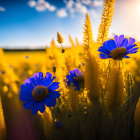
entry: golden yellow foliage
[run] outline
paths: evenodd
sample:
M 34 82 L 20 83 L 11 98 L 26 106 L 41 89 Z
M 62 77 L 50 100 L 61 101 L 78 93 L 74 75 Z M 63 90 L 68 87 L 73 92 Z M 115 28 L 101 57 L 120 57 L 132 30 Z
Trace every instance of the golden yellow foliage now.
M 69 36 L 69 40 L 71 44 L 72 47 L 75 47 L 74 42 L 71 36 Z
M 78 111 L 80 108 L 79 100 L 80 101 L 79 95 L 79 91 L 78 91 L 73 88 L 76 88 L 71 86 L 69 89 L 69 92 L 66 94 L 68 94 L 68 98 L 69 108 L 71 111 Z
M 78 47 L 80 46 L 79 42 L 77 38 L 75 38 L 77 48 Z
M 58 43 L 61 43 L 59 44 L 63 43 L 63 38 L 59 32 L 57 32 L 57 39 Z
M 112 19 L 114 10 L 114 6 L 115 0 L 105 0 L 103 14 L 102 12 L 101 22 L 99 27 L 97 41 L 102 44 L 104 42 L 105 42 L 108 36 L 110 26 L 111 26 Z
M 137 103 L 134 115 L 135 127 L 134 131 L 135 135 L 135 136 L 139 136 L 140 138 L 140 97 Z
M 93 37 L 91 23 L 88 13 L 86 14 L 86 18 L 83 29 L 84 29 L 84 33 L 83 31 L 84 35 L 83 40 L 84 44 L 84 48 L 85 52 L 89 50 L 90 46 L 91 44 L 92 46 L 93 41 Z
M 124 102 L 125 101 L 126 93 L 124 86 L 125 85 L 124 80 L 124 73 L 121 65 L 119 61 L 115 60 L 113 61 L 112 61 L 110 70 L 109 75 L 107 80 L 107 84 L 105 88 L 105 103 L 107 107 L 108 110 L 111 111 L 115 111 L 115 109 L 120 107 Z
M 91 102 L 97 102 L 97 100 L 98 100 L 101 93 L 100 75 L 100 70 L 99 63 L 97 55 L 97 53 L 94 53 L 93 39 L 92 35 L 92 31 L 90 19 L 88 15 L 89 14 L 86 14 L 86 18 L 84 26 L 84 52 L 83 52 L 85 55 L 85 76 L 84 74 L 85 78 L 85 87 L 88 93 L 87 94 Z
M 45 132 L 46 137 L 50 137 L 49 136 L 52 132 L 53 125 L 53 121 L 51 112 L 49 108 L 46 108 L 45 112 L 42 114 L 41 113 L 42 122 L 43 120 L 43 125 Z
M 1 100 L 1 96 L 0 99 L 0 140 L 2 140 L 6 139 L 6 129 L 4 117 L 2 105 Z

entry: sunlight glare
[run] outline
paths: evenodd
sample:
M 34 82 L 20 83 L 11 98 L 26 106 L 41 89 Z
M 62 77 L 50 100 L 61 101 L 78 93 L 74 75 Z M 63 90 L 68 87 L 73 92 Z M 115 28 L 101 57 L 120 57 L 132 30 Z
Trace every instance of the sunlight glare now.
M 136 8 L 136 12 L 139 17 L 140 15 L 140 3 L 137 3 Z

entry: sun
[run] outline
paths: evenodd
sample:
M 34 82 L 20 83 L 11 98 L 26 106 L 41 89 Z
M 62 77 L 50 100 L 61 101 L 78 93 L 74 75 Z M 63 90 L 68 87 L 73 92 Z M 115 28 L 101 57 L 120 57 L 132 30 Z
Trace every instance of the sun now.
M 140 3 L 137 3 L 136 6 L 136 11 L 137 15 L 139 15 L 140 17 Z

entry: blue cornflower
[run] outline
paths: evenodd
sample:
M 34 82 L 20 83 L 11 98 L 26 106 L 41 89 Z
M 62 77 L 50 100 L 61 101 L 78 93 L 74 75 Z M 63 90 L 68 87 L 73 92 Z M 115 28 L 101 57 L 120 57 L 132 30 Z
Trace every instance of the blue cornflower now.
M 84 81 L 83 72 L 81 72 L 80 74 L 79 69 L 76 69 L 72 70 L 68 73 L 70 74 L 66 76 L 67 80 L 66 79 L 67 86 L 70 86 L 72 83 L 74 87 L 77 87 L 74 89 L 79 90 L 81 89 L 79 88 L 84 88 Z
M 53 76 L 52 78 L 52 74 L 48 72 L 46 74 L 45 78 L 43 78 L 43 74 L 42 72 L 38 72 L 33 75 L 33 77 L 31 77 L 25 80 L 24 82 L 25 83 L 21 85 L 20 98 L 20 100 L 24 101 L 24 107 L 27 109 L 31 109 L 33 114 L 36 114 L 38 111 L 39 110 L 42 114 L 45 110 L 45 105 L 49 107 L 52 107 L 56 105 L 56 98 L 59 98 L 60 96 L 60 95 L 59 91 L 54 91 L 59 88 L 59 82 L 54 82 L 52 81 L 56 78 Z
M 5 74 L 7 72 L 3 71 L 2 70 L 2 74 Z
M 30 56 L 25 56 L 26 59 L 30 58 L 28 57 Z
M 85 63 L 82 62 L 82 66 L 85 66 Z
M 55 124 L 56 128 L 60 128 L 59 129 L 63 127 L 63 123 L 60 121 L 56 121 Z
M 104 46 L 102 46 L 97 50 L 102 53 L 100 53 L 100 58 L 104 59 L 108 58 L 112 58 L 116 60 L 119 59 L 117 60 L 121 60 L 123 58 L 129 58 L 131 57 L 127 56 L 129 54 L 136 53 L 138 48 L 136 44 L 133 43 L 135 43 L 135 39 L 131 38 L 129 38 L 129 40 L 126 38 L 124 38 L 124 35 L 120 35 L 120 36 L 115 35 L 114 38 L 114 40 L 112 39 L 109 40 L 104 42 L 103 45 Z

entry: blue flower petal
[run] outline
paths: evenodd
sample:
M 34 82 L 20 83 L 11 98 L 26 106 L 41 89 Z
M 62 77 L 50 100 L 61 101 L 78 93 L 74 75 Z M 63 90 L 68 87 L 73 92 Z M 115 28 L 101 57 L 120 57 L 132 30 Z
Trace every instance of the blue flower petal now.
M 100 58 L 104 59 L 109 58 L 110 58 L 110 57 L 104 54 L 100 53 L 99 57 L 100 55 Z
M 35 79 L 36 78 L 31 77 L 27 79 L 29 79 L 29 80 L 33 85 L 33 86 L 37 87 L 37 83 Z
M 43 77 L 43 73 L 41 72 L 37 72 L 39 73 L 35 73 L 33 76 L 37 83 L 37 85 L 41 86 L 43 83 L 43 79 L 44 81 Z
M 79 90 L 80 90 L 78 82 L 75 80 L 76 81 L 72 82 L 74 87 L 77 87 L 74 89 Z
M 103 44 L 104 47 L 107 48 L 107 42 L 109 41 L 105 41 Z
M 29 79 L 29 78 L 25 80 L 24 83 L 24 84 L 29 83 L 27 84 L 32 84 L 30 80 Z
M 70 85 L 72 81 L 68 81 L 70 80 L 66 81 L 67 85 L 67 86 L 71 86 Z
M 69 81 L 73 81 L 74 80 L 73 77 L 72 77 L 69 75 L 66 76 L 66 77 Z
M 117 46 L 114 40 L 110 39 L 112 40 L 108 40 L 107 42 L 107 46 L 105 46 L 107 47 L 103 46 L 110 51 L 111 51 L 116 48 L 117 48 Z
M 33 106 L 32 107 L 32 112 L 35 116 L 36 115 L 39 109 L 38 106 L 38 102 L 35 102 Z
M 135 47 L 136 46 L 138 45 L 135 44 L 133 45 L 129 45 L 131 46 L 126 47 L 126 50 L 129 50 Z
M 67 81 L 66 79 L 67 86 L 70 86 L 71 82 L 75 80 L 69 75 L 66 76 L 66 77 L 70 76 L 72 79 L 73 80 L 68 79 Z
M 119 46 L 119 39 L 118 35 L 115 35 L 114 38 L 116 45 L 117 46 Z
M 29 83 L 25 84 L 22 84 L 21 86 L 21 90 L 27 92 L 28 91 L 32 91 L 34 88 L 35 87 L 31 84 L 27 84 Z
M 33 89 L 30 84 L 24 84 L 21 86 L 20 95 L 20 100 L 25 101 L 32 99 L 32 91 Z
M 52 74 L 48 72 L 47 71 L 45 78 L 44 77 L 44 81 L 43 85 L 46 87 L 47 87 L 52 83 L 55 78 L 54 75 L 52 78 Z
M 38 103 L 38 109 L 42 114 L 45 110 L 45 103 L 46 102 L 42 101 Z
M 105 54 L 108 55 L 111 53 L 109 50 L 102 46 L 103 47 L 101 47 L 97 50 L 100 51 L 100 52 Z
M 134 51 L 133 54 L 137 52 L 139 51 Z
M 35 102 L 34 99 L 32 99 L 28 101 L 23 104 L 24 108 L 29 109 L 32 107 Z
M 33 94 L 28 93 L 24 93 L 20 92 L 20 99 L 21 101 L 25 101 L 29 100 L 33 98 L 32 95 Z
M 53 91 L 59 88 L 59 82 L 54 82 L 48 87 L 49 91 Z
M 123 56 L 126 58 L 131 58 L 128 56 Z
M 126 47 L 128 43 L 128 39 L 126 38 L 121 42 L 123 43 L 119 46 L 122 47 Z
M 77 76 L 76 71 L 74 70 L 72 70 L 69 72 L 70 76 L 75 77 Z
M 45 77 L 47 78 L 45 79 L 49 79 L 52 78 L 52 74 L 49 72 L 47 72 Z
M 133 38 L 129 38 L 129 41 L 127 46 L 128 46 L 132 45 L 135 41 L 135 39 Z
M 60 95 L 60 91 L 52 91 L 49 93 L 49 97 L 54 98 L 59 98 L 61 94 Z
M 119 42 L 118 46 L 119 48 L 122 43 L 124 39 L 124 35 L 120 35 L 119 38 Z
M 79 69 L 75 69 L 75 72 L 78 76 L 80 74 Z
M 42 114 L 45 110 L 45 102 L 43 101 L 39 101 L 41 102 L 35 102 L 33 106 L 32 107 L 32 112 L 35 116 L 39 110 Z
M 136 51 L 138 48 L 137 46 L 137 48 L 133 48 L 130 50 L 128 50 L 126 54 L 132 53 Z
M 67 80 L 66 79 L 67 86 L 70 86 L 71 82 L 74 81 L 74 78 L 69 75 L 66 76 Z
M 48 97 L 45 99 L 45 103 L 48 107 L 52 107 L 56 105 L 56 100 L 57 99 Z

